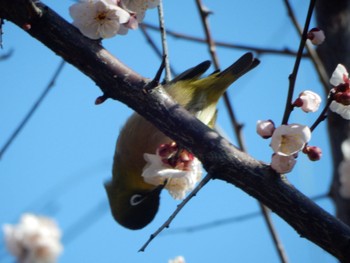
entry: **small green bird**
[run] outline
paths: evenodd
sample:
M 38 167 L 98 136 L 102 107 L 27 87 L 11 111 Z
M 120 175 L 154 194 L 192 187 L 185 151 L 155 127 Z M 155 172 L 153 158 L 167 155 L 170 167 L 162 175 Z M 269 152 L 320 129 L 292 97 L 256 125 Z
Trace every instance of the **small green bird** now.
M 146 183 L 141 175 L 146 163 L 143 154 L 148 153 L 154 154 L 159 146 L 163 144 L 170 144 L 173 142 L 170 138 L 166 136 L 153 125 L 135 112 L 127 121 L 125 125 L 120 132 L 115 151 L 113 167 L 113 179 L 105 185 L 112 213 L 115 220 L 121 225 L 130 229 L 141 229 L 150 223 L 155 216 L 158 210 L 160 197 L 160 193 L 164 186 L 162 185 L 157 186 Z M 217 71 L 206 77 L 199 78 L 210 66 L 210 61 L 206 61 L 182 73 L 170 82 L 163 85 L 164 89 L 180 104 L 204 123 L 210 127 L 214 127 L 217 111 L 216 106 L 220 98 L 228 87 L 240 77 L 258 65 L 260 61 L 253 57 L 252 53 L 246 53 L 233 64 L 223 71 Z

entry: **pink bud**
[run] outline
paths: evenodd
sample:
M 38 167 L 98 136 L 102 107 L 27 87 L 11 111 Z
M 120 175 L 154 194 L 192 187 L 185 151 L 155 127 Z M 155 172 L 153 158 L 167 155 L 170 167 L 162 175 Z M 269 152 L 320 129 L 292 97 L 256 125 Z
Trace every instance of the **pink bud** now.
M 307 146 L 303 149 L 303 153 L 307 154 L 308 158 L 312 161 L 316 161 L 320 160 L 322 156 L 322 152 L 321 148 L 320 148 L 316 146 Z
M 256 130 L 259 135 L 263 138 L 266 139 L 271 137 L 275 129 L 275 126 L 273 121 L 271 120 L 267 120 L 263 121 L 259 120 L 257 122 Z
M 308 32 L 307 37 L 314 45 L 319 45 L 323 43 L 325 39 L 325 36 L 323 31 L 318 28 L 313 28 Z

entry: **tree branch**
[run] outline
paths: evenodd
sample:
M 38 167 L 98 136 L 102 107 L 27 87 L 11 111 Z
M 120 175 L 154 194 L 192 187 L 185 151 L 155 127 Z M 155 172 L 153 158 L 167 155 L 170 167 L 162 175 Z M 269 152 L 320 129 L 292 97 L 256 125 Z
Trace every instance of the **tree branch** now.
M 310 240 L 344 262 L 350 262 L 350 231 L 349 227 L 322 209 L 292 186 L 266 165 L 254 159 L 250 156 L 238 150 L 218 134 L 206 126 L 173 101 L 161 87 L 155 88 L 149 95 L 142 92 L 146 80 L 116 59 L 97 42 L 84 37 L 71 25 L 42 3 L 35 4 L 29 0 L 0 0 L 0 17 L 9 20 L 21 27 L 26 24 L 31 24 L 31 29 L 26 31 L 96 82 L 106 96 L 121 101 L 134 109 L 170 137 L 192 151 L 202 162 L 207 172 L 219 179 L 226 181 L 238 187 L 263 203 L 289 223 L 301 236 Z

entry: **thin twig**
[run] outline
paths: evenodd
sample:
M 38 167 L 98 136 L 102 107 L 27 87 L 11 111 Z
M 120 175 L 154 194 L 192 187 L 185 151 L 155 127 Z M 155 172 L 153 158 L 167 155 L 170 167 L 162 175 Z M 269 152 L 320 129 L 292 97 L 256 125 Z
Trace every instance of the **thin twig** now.
M 207 43 L 209 47 L 209 51 L 215 66 L 215 69 L 219 69 L 219 64 L 218 59 L 216 53 L 215 43 L 212 38 L 208 20 L 207 18 L 209 13 L 204 7 L 201 0 L 196 0 L 197 8 L 200 14 L 203 27 L 205 32 Z M 264 205 L 259 202 L 259 205 L 265 221 L 268 227 L 271 236 L 274 242 L 275 247 L 280 257 L 281 262 L 285 263 L 289 261 L 288 260 L 282 244 L 275 229 L 271 218 L 268 210 Z M 232 105 L 230 102 L 227 92 L 225 92 L 224 97 L 225 106 L 228 110 L 231 122 L 236 135 L 239 147 L 242 151 L 247 152 L 242 135 L 242 125 L 238 123 L 234 113 Z
M 162 46 L 163 51 L 163 55 L 165 58 L 165 81 L 168 82 L 172 79 L 170 67 L 169 58 L 169 54 L 166 37 L 165 22 L 164 23 L 163 1 L 161 0 L 158 6 L 159 25 L 160 29 Z
M 316 51 L 313 47 L 311 43 L 307 41 L 306 44 L 306 48 L 312 62 L 315 68 L 321 82 L 324 88 L 326 95 L 329 91 L 328 75 L 324 67 L 323 63 L 319 57 Z M 284 0 L 287 10 L 289 16 L 294 26 L 298 32 L 301 37 L 303 32 L 303 31 L 300 25 L 297 20 L 290 3 L 289 4 L 289 0 Z
M 141 26 L 140 29 L 147 41 L 150 45 L 151 47 L 160 59 L 162 59 L 163 56 L 162 53 L 153 40 L 149 34 L 146 29 L 146 27 Z M 172 75 L 176 75 L 176 74 L 173 68 L 169 65 Z
M 66 61 L 62 60 L 53 75 L 50 81 L 47 86 L 32 107 L 24 118 L 19 125 L 6 142 L 0 151 L 0 159 L 2 158 L 5 152 L 11 144 L 13 141 L 24 127 L 29 120 L 35 112 L 39 106 L 45 98 L 49 91 L 54 85 Z
M 267 54 L 282 55 L 293 56 L 293 57 L 297 55 L 297 52 L 291 50 L 287 48 L 279 49 L 268 48 L 264 48 L 248 45 L 242 45 L 230 43 L 222 41 L 215 41 L 215 45 L 218 47 L 222 47 L 224 48 L 244 50 L 252 51 L 258 54 Z M 181 39 L 200 43 L 207 44 L 207 43 L 206 39 L 189 35 L 171 30 L 167 29 L 169 30 L 166 30 L 168 36 L 172 36 L 172 37 Z M 157 31 L 159 31 L 159 27 L 145 22 L 143 22 L 140 26 L 141 28 L 145 28 Z M 305 53 L 304 52 L 303 57 L 309 57 L 309 55 Z
M 333 100 L 332 96 L 329 96 L 327 100 L 327 102 L 324 108 L 318 117 L 310 128 L 311 132 L 323 121 L 327 118 L 327 115 L 329 108 L 330 105 Z
M 307 38 L 308 29 L 309 27 L 312 15 L 316 0 L 310 0 L 310 2 L 306 19 L 304 28 L 300 42 L 298 50 L 298 53 L 295 62 L 293 70 L 289 77 L 289 87 L 288 92 L 285 109 L 284 115 L 282 120 L 282 124 L 287 124 L 291 113 L 293 109 L 292 102 L 294 91 L 297 76 L 302 56 L 305 45 Z
M 144 245 L 140 248 L 139 252 L 144 252 L 147 247 L 155 237 L 159 235 L 165 228 L 168 228 L 173 220 L 177 215 L 185 206 L 201 189 L 203 187 L 207 184 L 212 177 L 210 174 L 207 174 L 202 180 L 188 196 L 178 205 L 176 209 L 171 215 L 163 224 L 160 228 L 156 229 L 158 230 L 152 234 Z

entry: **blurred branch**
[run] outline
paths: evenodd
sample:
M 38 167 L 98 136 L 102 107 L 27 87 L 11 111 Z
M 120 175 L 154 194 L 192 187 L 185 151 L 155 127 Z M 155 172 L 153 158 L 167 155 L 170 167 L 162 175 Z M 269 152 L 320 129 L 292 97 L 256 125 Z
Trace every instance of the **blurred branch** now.
M 197 8 L 200 14 L 201 19 L 210 53 L 216 69 L 217 71 L 220 67 L 216 51 L 215 43 L 211 35 L 211 31 L 209 25 L 208 17 L 211 12 L 204 7 L 201 0 L 196 0 Z M 258 201 L 261 212 L 266 223 L 270 234 L 273 240 L 274 245 L 277 252 L 282 263 L 288 262 L 287 256 L 283 248 L 283 246 L 274 227 L 273 223 L 268 210 L 262 203 Z M 224 99 L 225 105 L 228 110 L 231 122 L 236 135 L 239 147 L 242 151 L 247 152 L 243 137 L 242 128 L 243 126 L 237 122 L 232 105 L 229 99 L 227 91 L 224 94 Z
M 254 46 L 246 45 L 242 45 L 224 42 L 222 41 L 214 41 L 216 46 L 226 48 L 243 50 L 248 51 L 252 51 L 258 54 L 270 54 L 279 55 L 296 56 L 297 52 L 290 50 L 287 48 L 281 49 L 263 48 Z M 167 34 L 168 35 L 173 37 L 195 42 L 206 44 L 207 44 L 207 40 L 202 38 L 189 35 L 171 30 L 167 29 L 169 30 L 166 30 Z M 157 26 L 144 22 L 140 25 L 141 28 L 145 28 L 157 31 L 161 30 Z M 303 57 L 308 57 L 308 54 L 303 54 Z
M 343 64 L 349 71 L 350 67 L 350 32 L 349 28 L 350 20 L 350 6 L 348 0 L 339 0 L 335 5 L 333 1 L 322 0 L 318 0 L 316 4 L 316 12 L 317 24 L 324 32 L 326 36 L 326 41 L 317 47 L 318 54 L 322 61 L 328 75 L 330 77 L 338 64 Z M 338 168 L 341 162 L 346 159 L 341 148 L 342 143 L 350 138 L 350 121 L 344 119 L 334 112 L 330 111 L 328 113 L 327 123 L 332 156 L 332 180 L 330 188 L 331 196 L 334 203 L 337 217 L 350 226 L 350 204 L 349 199 L 342 196 L 339 190 L 342 185 Z
M 289 85 L 287 98 L 286 102 L 284 115 L 283 117 L 282 124 L 287 124 L 291 113 L 294 107 L 293 107 L 292 103 L 295 86 L 297 76 L 303 52 L 306 42 L 310 23 L 316 0 L 310 0 L 310 2 L 306 19 L 303 32 L 302 35 L 299 46 L 298 51 L 292 73 L 289 76 Z
M 37 109 L 46 97 L 48 93 L 55 84 L 56 81 L 63 68 L 65 62 L 66 61 L 62 60 L 57 68 L 48 84 L 42 93 L 37 100 L 30 109 L 24 118 L 20 123 L 13 133 L 11 135 L 4 145 L 0 150 L 0 159 L 1 159 L 8 148 L 21 131 L 25 126 Z
M 322 84 L 326 95 L 328 94 L 329 90 L 329 84 L 328 80 L 329 78 L 327 73 L 324 67 L 323 63 L 319 57 L 316 51 L 312 45 L 309 41 L 306 41 L 306 47 L 307 51 L 319 77 L 320 81 Z M 284 0 L 284 2 L 286 6 L 288 14 L 294 26 L 298 32 L 300 36 L 301 37 L 302 37 L 303 31 L 297 20 L 292 8 L 289 2 L 289 0 Z
M 0 61 L 3 61 L 9 59 L 13 54 L 14 50 L 12 49 L 11 49 L 6 53 L 1 55 L 0 57 Z
M 106 96 L 124 103 L 140 114 L 171 138 L 191 151 L 201 160 L 206 170 L 216 178 L 233 184 L 260 201 L 281 217 L 299 233 L 299 235 L 310 240 L 344 262 L 350 262 L 349 242 L 350 238 L 350 228 L 321 208 L 287 182 L 267 165 L 238 150 L 225 139 L 201 122 L 172 100 L 162 88 L 158 87 L 146 94 L 142 91 L 148 81 L 144 78 L 123 64 L 102 47 L 98 41 L 91 40 L 81 35 L 78 30 L 59 16 L 48 7 L 42 3 L 29 0 L 0 0 L 0 17 L 11 21 L 21 28 L 25 24 L 31 24 L 31 29 L 26 32 L 46 45 L 65 60 L 73 65 L 96 82 Z

